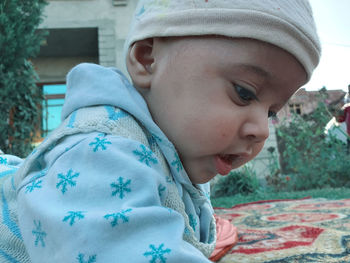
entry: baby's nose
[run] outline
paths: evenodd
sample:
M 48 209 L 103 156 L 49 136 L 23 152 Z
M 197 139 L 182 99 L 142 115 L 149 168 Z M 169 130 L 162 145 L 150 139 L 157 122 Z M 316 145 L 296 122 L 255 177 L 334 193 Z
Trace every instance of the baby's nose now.
M 258 112 L 260 113 L 250 115 L 242 126 L 241 129 L 241 136 L 257 143 L 263 142 L 267 139 L 269 135 L 269 131 L 268 118 L 267 114 L 263 114 L 262 112 Z

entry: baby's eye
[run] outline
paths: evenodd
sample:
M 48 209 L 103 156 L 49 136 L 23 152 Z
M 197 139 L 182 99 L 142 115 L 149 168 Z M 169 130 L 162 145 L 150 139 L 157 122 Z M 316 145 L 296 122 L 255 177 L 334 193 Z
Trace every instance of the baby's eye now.
M 258 100 L 257 96 L 253 92 L 248 89 L 236 84 L 233 84 L 234 88 L 240 99 L 245 102 L 248 102 L 252 100 Z
M 276 119 L 277 117 L 277 113 L 273 111 L 269 111 L 268 114 L 268 118 L 271 118 Z

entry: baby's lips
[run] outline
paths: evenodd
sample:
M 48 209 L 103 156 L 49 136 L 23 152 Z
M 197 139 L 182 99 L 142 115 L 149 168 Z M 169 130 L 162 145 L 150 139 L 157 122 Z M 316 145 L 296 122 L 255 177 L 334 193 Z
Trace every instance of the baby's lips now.
M 233 169 L 232 164 L 232 158 L 225 158 L 224 156 L 218 155 L 216 156 L 215 157 L 215 166 L 217 173 L 219 173 L 221 175 L 226 175 Z
M 251 152 L 241 152 L 237 154 L 219 154 L 215 156 L 215 163 L 216 169 L 219 174 L 224 176 L 229 174 L 229 172 L 233 169 L 235 164 L 244 163 L 246 162 L 251 154 Z

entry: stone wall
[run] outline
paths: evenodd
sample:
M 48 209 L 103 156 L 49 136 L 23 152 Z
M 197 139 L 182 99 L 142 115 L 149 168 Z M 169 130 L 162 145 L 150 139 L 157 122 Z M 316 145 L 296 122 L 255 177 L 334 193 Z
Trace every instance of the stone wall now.
M 258 178 L 261 179 L 262 183 L 264 183 L 264 180 L 267 175 L 269 175 L 269 171 L 268 166 L 271 155 L 269 151 L 267 150 L 271 147 L 273 147 L 276 154 L 276 158 L 279 158 L 279 155 L 277 145 L 276 130 L 274 125 L 271 120 L 270 122 L 269 120 L 269 126 L 270 134 L 261 152 L 251 161 L 250 161 L 249 165 L 251 165 L 255 172 Z
M 45 9 L 44 14 L 45 18 L 40 27 L 47 30 L 56 29 L 64 29 L 96 28 L 98 33 L 97 38 L 98 44 L 97 57 L 81 56 L 74 56 L 66 57 L 62 56 L 44 57 L 40 56 L 32 61 L 38 73 L 41 78 L 41 82 L 63 82 L 68 71 L 73 66 L 82 62 L 89 62 L 98 63 L 104 66 L 115 66 L 126 72 L 124 63 L 123 46 L 137 1 L 131 0 L 51 0 Z M 52 51 L 60 47 L 58 42 L 52 46 Z M 79 45 L 79 41 L 72 41 L 69 46 Z
M 42 56 L 33 60 L 34 65 L 41 79 L 41 82 L 65 82 L 65 77 L 69 70 L 78 63 L 85 62 L 99 63 L 104 66 L 115 66 L 126 72 L 124 61 L 123 47 L 125 39 L 127 35 L 133 12 L 136 7 L 137 0 L 48 0 L 49 3 L 45 10 L 45 19 L 41 27 L 43 29 L 68 29 L 91 28 L 97 28 L 98 46 L 97 57 L 91 56 L 73 56 L 67 57 L 63 56 L 45 57 Z M 267 148 L 270 147 L 277 149 L 276 139 L 274 126 L 270 122 L 270 136 L 265 145 L 266 145 L 260 154 L 252 161 L 252 165 L 259 177 L 263 177 L 267 174 L 266 165 L 269 155 Z M 75 39 L 75 42 L 67 43 L 72 47 L 79 44 Z M 55 48 L 60 46 L 52 47 L 54 53 Z

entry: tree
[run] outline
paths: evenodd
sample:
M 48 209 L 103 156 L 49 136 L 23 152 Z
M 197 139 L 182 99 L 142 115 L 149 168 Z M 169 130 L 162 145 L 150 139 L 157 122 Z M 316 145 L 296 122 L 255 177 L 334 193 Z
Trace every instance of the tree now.
M 23 157 L 27 155 L 32 149 L 32 142 L 40 115 L 39 106 L 42 101 L 42 92 L 36 84 L 38 77 L 30 60 L 37 55 L 40 49 L 40 45 L 44 39 L 46 32 L 37 30 L 39 25 L 43 19 L 42 12 L 46 4 L 45 0 L 1 0 L 0 5 L 0 147 L 5 153 L 14 154 Z
M 287 122 L 281 123 L 277 130 L 279 149 L 282 154 L 282 163 L 283 173 L 288 176 L 287 190 L 305 190 L 328 187 L 350 187 L 350 167 L 349 156 L 346 152 L 346 146 L 343 142 L 332 136 L 326 138 L 325 131 L 325 127 L 329 120 L 333 117 L 329 110 L 330 105 L 325 103 L 327 96 L 326 89 L 324 88 L 319 91 L 319 99 L 318 106 L 312 113 L 302 116 L 296 114 L 292 116 L 292 119 Z

